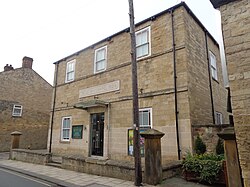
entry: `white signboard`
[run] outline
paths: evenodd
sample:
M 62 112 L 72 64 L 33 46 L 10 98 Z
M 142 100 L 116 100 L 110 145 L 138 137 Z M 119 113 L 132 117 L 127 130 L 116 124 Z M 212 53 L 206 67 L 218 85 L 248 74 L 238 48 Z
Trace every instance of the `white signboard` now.
M 118 80 L 116 81 L 115 81 L 104 84 L 92 87 L 83 89 L 79 91 L 79 98 L 81 98 L 91 96 L 97 95 L 110 92 L 117 91 L 120 89 L 120 81 Z

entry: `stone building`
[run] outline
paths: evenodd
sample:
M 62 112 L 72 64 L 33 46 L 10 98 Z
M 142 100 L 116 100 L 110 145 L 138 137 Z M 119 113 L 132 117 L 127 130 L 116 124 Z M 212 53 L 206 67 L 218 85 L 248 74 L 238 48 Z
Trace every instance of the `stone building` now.
M 3 72 L 0 72 L 0 130 L 0 151 L 9 151 L 11 138 L 10 133 L 14 131 L 20 131 L 22 134 L 20 142 L 20 148 L 41 149 L 46 148 L 47 144 L 47 140 L 48 130 L 50 115 L 52 93 L 53 89 L 51 85 L 47 82 L 39 75 L 32 69 L 33 59 L 28 57 L 24 57 L 22 63 L 22 67 L 14 69 L 11 65 L 6 65 Z
M 198 127 L 209 126 L 204 133 L 212 135 L 212 127 L 228 122 L 228 115 L 226 110 L 227 94 L 223 84 L 219 47 L 217 43 L 185 3 L 181 3 L 175 6 L 136 24 L 137 55 L 138 65 L 139 109 L 141 132 L 148 128 L 154 128 L 166 134 L 162 139 L 162 153 L 163 161 L 171 159 L 177 159 L 187 152 L 193 150 L 193 137 L 199 133 Z M 130 46 L 130 34 L 127 28 L 75 53 L 55 62 L 55 78 L 54 101 L 51 126 L 53 139 L 49 139 L 51 149 L 53 153 L 74 154 L 86 157 L 98 156 L 102 158 L 127 161 L 132 160 L 133 145 L 132 140 L 132 92 Z M 143 145 L 140 153 L 143 153 Z
M 236 136 L 237 148 L 238 146 L 239 159 L 242 172 L 242 176 L 244 180 L 244 186 L 250 186 L 250 20 L 250 0 L 211 0 L 214 7 L 220 9 L 221 14 L 225 51 L 229 77 L 229 82 L 231 93 L 232 104 L 232 108 L 234 120 L 234 127 Z

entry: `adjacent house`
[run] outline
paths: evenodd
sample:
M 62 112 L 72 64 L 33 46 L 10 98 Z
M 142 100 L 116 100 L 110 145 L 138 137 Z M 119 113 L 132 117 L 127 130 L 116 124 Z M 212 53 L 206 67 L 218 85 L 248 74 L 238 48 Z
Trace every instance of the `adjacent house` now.
M 136 36 L 138 71 L 139 108 L 140 130 L 144 131 L 149 128 L 154 128 L 166 134 L 162 139 L 162 155 L 163 161 L 172 159 L 176 160 L 188 151 L 192 151 L 194 138 L 198 134 L 209 134 L 210 151 L 214 149 L 215 141 L 210 140 L 217 136 L 213 129 L 229 122 L 227 110 L 227 92 L 223 85 L 222 70 L 218 43 L 215 40 L 184 2 L 175 6 L 136 24 Z M 131 66 L 130 47 L 130 38 L 129 27 L 75 53 L 55 62 L 55 76 L 54 97 L 51 125 L 52 140 L 49 137 L 49 147 L 53 153 L 62 154 L 74 154 L 89 157 L 129 161 L 133 159 L 133 149 L 132 94 Z M 143 157 L 143 139 L 141 139 L 141 153 Z
M 250 0 L 210 0 L 214 7 L 220 9 L 221 14 L 224 42 L 228 71 L 229 77 L 229 81 L 231 93 L 232 105 L 232 109 L 234 120 L 234 126 L 239 157 L 242 174 L 244 185 L 246 187 L 250 186 L 250 116 L 250 20 Z M 235 162 L 234 160 L 231 162 Z
M 24 57 L 22 63 L 22 67 L 14 69 L 11 65 L 6 65 L 3 72 L 0 72 L 0 130 L 0 151 L 9 151 L 11 138 L 10 134 L 14 131 L 20 131 L 22 134 L 20 142 L 20 148 L 39 149 L 45 149 L 47 145 L 48 128 L 49 124 L 51 104 L 52 92 L 53 90 L 51 85 L 47 82 L 38 74 L 32 69 L 33 59 L 28 57 Z

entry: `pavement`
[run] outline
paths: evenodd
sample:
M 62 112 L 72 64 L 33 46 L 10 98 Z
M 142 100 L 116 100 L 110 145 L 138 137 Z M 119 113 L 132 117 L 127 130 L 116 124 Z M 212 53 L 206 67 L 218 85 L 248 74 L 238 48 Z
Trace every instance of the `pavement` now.
M 35 164 L 18 161 L 13 160 L 9 160 L 9 153 L 0 153 L 0 168 L 6 169 L 27 175 L 31 177 L 39 179 L 64 187 L 134 187 L 134 181 L 128 181 L 115 178 L 105 177 L 83 173 L 68 170 L 49 166 Z M 181 178 L 177 177 L 173 177 L 162 182 L 161 184 L 157 185 L 157 187 L 207 187 L 206 185 L 198 184 L 199 183 L 188 182 Z M 149 187 L 153 187 L 152 185 L 144 184 L 142 186 Z

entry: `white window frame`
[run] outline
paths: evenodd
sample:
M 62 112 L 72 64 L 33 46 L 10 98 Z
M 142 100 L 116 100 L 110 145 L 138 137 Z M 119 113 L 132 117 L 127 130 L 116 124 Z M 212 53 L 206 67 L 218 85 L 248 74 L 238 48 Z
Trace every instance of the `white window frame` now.
M 23 106 L 21 105 L 14 105 L 13 108 L 12 112 L 12 116 L 14 116 L 21 117 L 22 115 Z M 16 113 L 17 110 L 21 112 Z
M 216 56 L 210 51 L 209 52 L 209 57 L 211 70 L 211 74 L 213 79 L 218 80 L 217 64 L 216 60 Z
M 75 77 L 75 66 L 76 60 L 74 60 L 76 59 L 72 60 L 68 62 L 67 63 L 66 67 L 65 82 L 66 83 L 74 81 Z M 69 70 L 69 66 L 72 64 L 73 65 L 73 69 L 71 70 Z M 71 74 L 73 74 L 72 78 L 70 80 L 69 78 L 69 74 L 73 73 Z
M 147 120 L 151 123 L 149 125 L 145 126 L 141 125 L 141 124 L 139 124 L 140 126 L 140 128 L 152 128 L 153 127 L 152 120 L 152 108 L 141 108 L 143 109 L 139 109 L 139 123 L 140 123 L 140 114 L 142 112 L 148 111 L 149 113 L 149 117 L 150 119 Z
M 150 26 L 148 27 L 147 27 L 143 29 L 139 30 L 135 33 L 136 39 L 136 53 L 137 59 L 141 59 L 147 57 L 151 55 L 151 30 Z M 147 39 L 146 43 L 139 44 L 137 43 L 137 39 L 143 32 L 147 32 L 147 37 L 148 41 Z M 140 56 L 138 56 L 138 48 L 144 46 L 144 45 L 148 45 L 148 52 L 147 54 L 143 54 Z
M 101 47 L 95 50 L 94 63 L 94 74 L 105 71 L 107 66 L 107 46 L 102 46 L 104 47 Z M 97 61 L 97 56 L 100 51 L 101 51 L 103 50 L 105 51 L 104 58 L 101 60 Z M 99 70 L 97 70 L 97 63 L 99 63 L 102 62 L 104 63 L 104 68 L 103 68 Z
M 72 117 L 70 116 L 66 116 L 68 117 L 62 117 L 61 130 L 61 141 L 64 141 L 69 142 L 71 137 L 71 131 L 72 121 Z M 63 123 L 65 119 L 69 119 L 70 121 L 69 128 L 65 128 L 63 127 Z M 68 138 L 63 136 L 63 132 L 64 130 L 68 130 L 69 132 L 69 137 Z
M 218 112 L 216 112 L 216 119 L 215 123 L 218 125 L 224 124 L 223 123 L 223 117 L 222 113 Z

